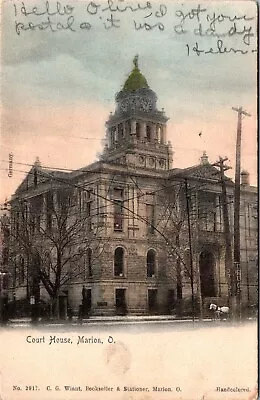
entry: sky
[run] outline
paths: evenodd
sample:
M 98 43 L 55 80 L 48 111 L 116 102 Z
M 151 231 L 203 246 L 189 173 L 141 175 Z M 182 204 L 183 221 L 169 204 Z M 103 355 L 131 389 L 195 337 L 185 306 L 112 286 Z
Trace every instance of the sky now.
M 115 107 L 115 95 L 122 87 L 133 67 L 132 61 L 135 55 L 139 54 L 139 66 L 149 85 L 157 93 L 159 110 L 163 107 L 168 118 L 167 139 L 171 141 L 174 153 L 173 167 L 182 168 L 198 164 L 203 151 L 207 152 L 210 162 L 216 162 L 220 156 L 227 156 L 231 167 L 229 175 L 234 177 L 237 115 L 231 108 L 241 106 L 252 116 L 243 118 L 242 145 L 242 168 L 249 171 L 251 184 L 255 185 L 257 180 L 257 143 L 256 18 L 256 3 L 249 1 L 187 2 L 117 0 L 49 2 L 41 0 L 17 1 L 7 0 L 2 3 L 1 56 L 1 161 L 0 165 L 1 203 L 15 191 L 38 156 L 43 166 L 73 169 L 81 168 L 98 159 L 104 143 L 105 123 L 110 113 Z M 13 176 L 8 178 L 9 153 L 13 154 Z

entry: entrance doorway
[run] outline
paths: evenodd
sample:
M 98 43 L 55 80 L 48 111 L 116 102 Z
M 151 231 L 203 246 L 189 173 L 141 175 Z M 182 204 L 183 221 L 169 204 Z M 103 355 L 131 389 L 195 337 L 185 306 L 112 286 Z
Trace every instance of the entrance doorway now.
M 92 300 L 91 289 L 85 289 L 84 298 L 83 296 L 82 303 L 82 313 L 83 317 L 85 317 L 89 316 L 91 309 L 92 304 Z
M 126 297 L 126 289 L 116 289 L 116 314 L 119 315 L 123 315 L 127 314 Z
M 149 313 L 155 313 L 157 310 L 157 289 L 148 289 L 148 309 Z
M 58 303 L 59 311 L 59 315 L 60 319 L 66 319 L 67 317 L 67 295 L 63 294 L 65 295 L 61 295 L 60 294 Z
M 167 307 L 167 311 L 170 315 L 172 313 L 175 307 L 175 293 L 174 289 L 169 289 L 168 292 Z
M 215 263 L 213 254 L 212 253 L 207 251 L 203 251 L 200 255 L 199 263 L 200 269 L 201 291 L 201 295 L 203 298 L 206 297 L 215 297 L 216 295 L 215 280 L 214 267 Z

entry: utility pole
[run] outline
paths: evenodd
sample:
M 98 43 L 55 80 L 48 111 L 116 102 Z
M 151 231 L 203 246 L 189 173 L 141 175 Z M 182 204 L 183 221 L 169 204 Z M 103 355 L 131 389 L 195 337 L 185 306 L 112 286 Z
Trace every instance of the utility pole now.
M 249 277 L 249 272 L 248 255 L 247 236 L 247 219 L 249 216 L 249 206 L 247 203 L 247 207 L 244 207 L 244 211 L 245 215 L 244 214 L 245 220 L 245 229 L 244 233 L 245 237 L 245 247 L 246 265 L 246 274 L 247 292 L 247 315 L 248 313 L 250 302 L 250 296 Z
M 197 250 L 196 253 L 196 262 L 197 266 L 196 270 L 197 280 L 197 294 L 199 306 L 199 317 L 200 321 L 202 321 L 204 312 L 203 308 L 204 306 L 201 291 L 201 283 L 200 270 L 199 251 L 198 252 L 199 246 L 199 202 L 198 193 L 198 189 L 196 186 L 195 199 L 195 205 L 196 203 L 195 210 L 195 220 L 196 228 L 195 226 L 196 235 L 196 239 L 195 241 Z
M 193 266 L 193 262 L 192 243 L 191 231 L 190 214 L 190 196 L 188 193 L 188 185 L 187 178 L 185 178 L 185 188 L 186 204 L 187 214 L 188 230 L 189 248 L 189 252 L 190 258 L 189 256 L 190 268 L 190 273 L 192 301 L 192 317 L 194 323 L 195 315 L 194 294 L 194 281 Z
M 220 169 L 220 175 L 222 192 L 221 194 L 223 217 L 224 228 L 225 244 L 225 267 L 228 283 L 228 296 L 231 308 L 233 318 L 235 317 L 236 305 L 236 274 L 234 268 L 232 257 L 232 242 L 231 238 L 229 217 L 227 195 L 226 180 L 224 172 L 232 168 L 224 164 L 228 159 L 220 157 L 218 162 L 212 164 Z
M 236 159 L 235 180 L 234 203 L 234 267 L 236 274 L 236 292 L 237 302 L 239 310 L 239 320 L 241 317 L 241 297 L 240 278 L 241 274 L 240 263 L 240 186 L 241 164 L 241 146 L 242 124 L 242 116 L 252 116 L 241 108 L 243 107 L 236 108 L 232 106 L 232 109 L 238 113 L 237 127 L 236 148 Z

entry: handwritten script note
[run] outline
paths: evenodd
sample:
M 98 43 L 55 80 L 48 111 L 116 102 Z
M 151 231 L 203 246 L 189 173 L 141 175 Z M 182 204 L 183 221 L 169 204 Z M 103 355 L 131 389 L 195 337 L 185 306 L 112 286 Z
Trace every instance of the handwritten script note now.
M 209 6 L 205 3 L 199 4 L 195 7 L 187 3 L 181 4 L 175 3 L 174 7 L 167 3 L 140 2 L 119 0 L 109 0 L 105 1 L 91 1 L 67 4 L 62 2 L 42 2 L 37 5 L 28 2 L 13 2 L 14 28 L 17 36 L 32 34 L 36 32 L 58 34 L 62 31 L 71 34 L 82 31 L 86 33 L 93 30 L 119 30 L 126 27 L 136 32 L 158 32 L 162 34 L 185 37 L 185 43 L 184 48 L 187 56 L 196 55 L 195 56 L 233 53 L 246 55 L 256 51 L 256 26 L 256 16 L 236 12 L 236 7 L 230 7 L 224 10 L 219 7 Z

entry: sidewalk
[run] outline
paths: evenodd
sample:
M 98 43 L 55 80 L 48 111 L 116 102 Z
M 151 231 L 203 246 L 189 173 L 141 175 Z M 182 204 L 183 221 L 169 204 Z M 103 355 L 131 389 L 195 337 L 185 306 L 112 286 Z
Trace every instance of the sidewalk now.
M 92 316 L 88 318 L 81 320 L 80 321 L 77 317 L 73 317 L 72 320 L 58 320 L 40 321 L 36 324 L 32 324 L 30 318 L 21 318 L 11 319 L 4 326 L 10 327 L 21 326 L 65 326 L 71 326 L 94 325 L 123 325 L 138 324 L 175 323 L 192 323 L 193 321 L 192 317 L 182 318 L 171 315 L 143 316 L 132 316 L 128 315 L 126 316 Z M 225 320 L 214 320 L 211 318 L 204 318 L 200 320 L 196 317 L 193 322 L 197 324 L 200 323 L 230 323 L 233 321 Z M 247 322 L 257 320 L 257 318 L 249 318 L 240 322 Z
M 58 326 L 65 325 L 63 326 L 78 325 L 94 325 L 98 324 L 101 325 L 118 324 L 155 323 L 189 322 L 193 322 L 192 318 L 178 318 L 175 316 L 169 315 L 147 316 L 128 316 L 92 316 L 88 318 L 81 320 L 80 321 L 77 317 L 73 317 L 72 320 L 58 320 L 40 321 L 35 325 L 40 326 Z M 10 319 L 6 325 L 7 326 L 32 326 L 31 319 L 29 318 L 16 318 L 14 319 Z M 209 318 L 206 318 L 201 321 L 196 317 L 195 322 L 209 322 L 213 321 Z

